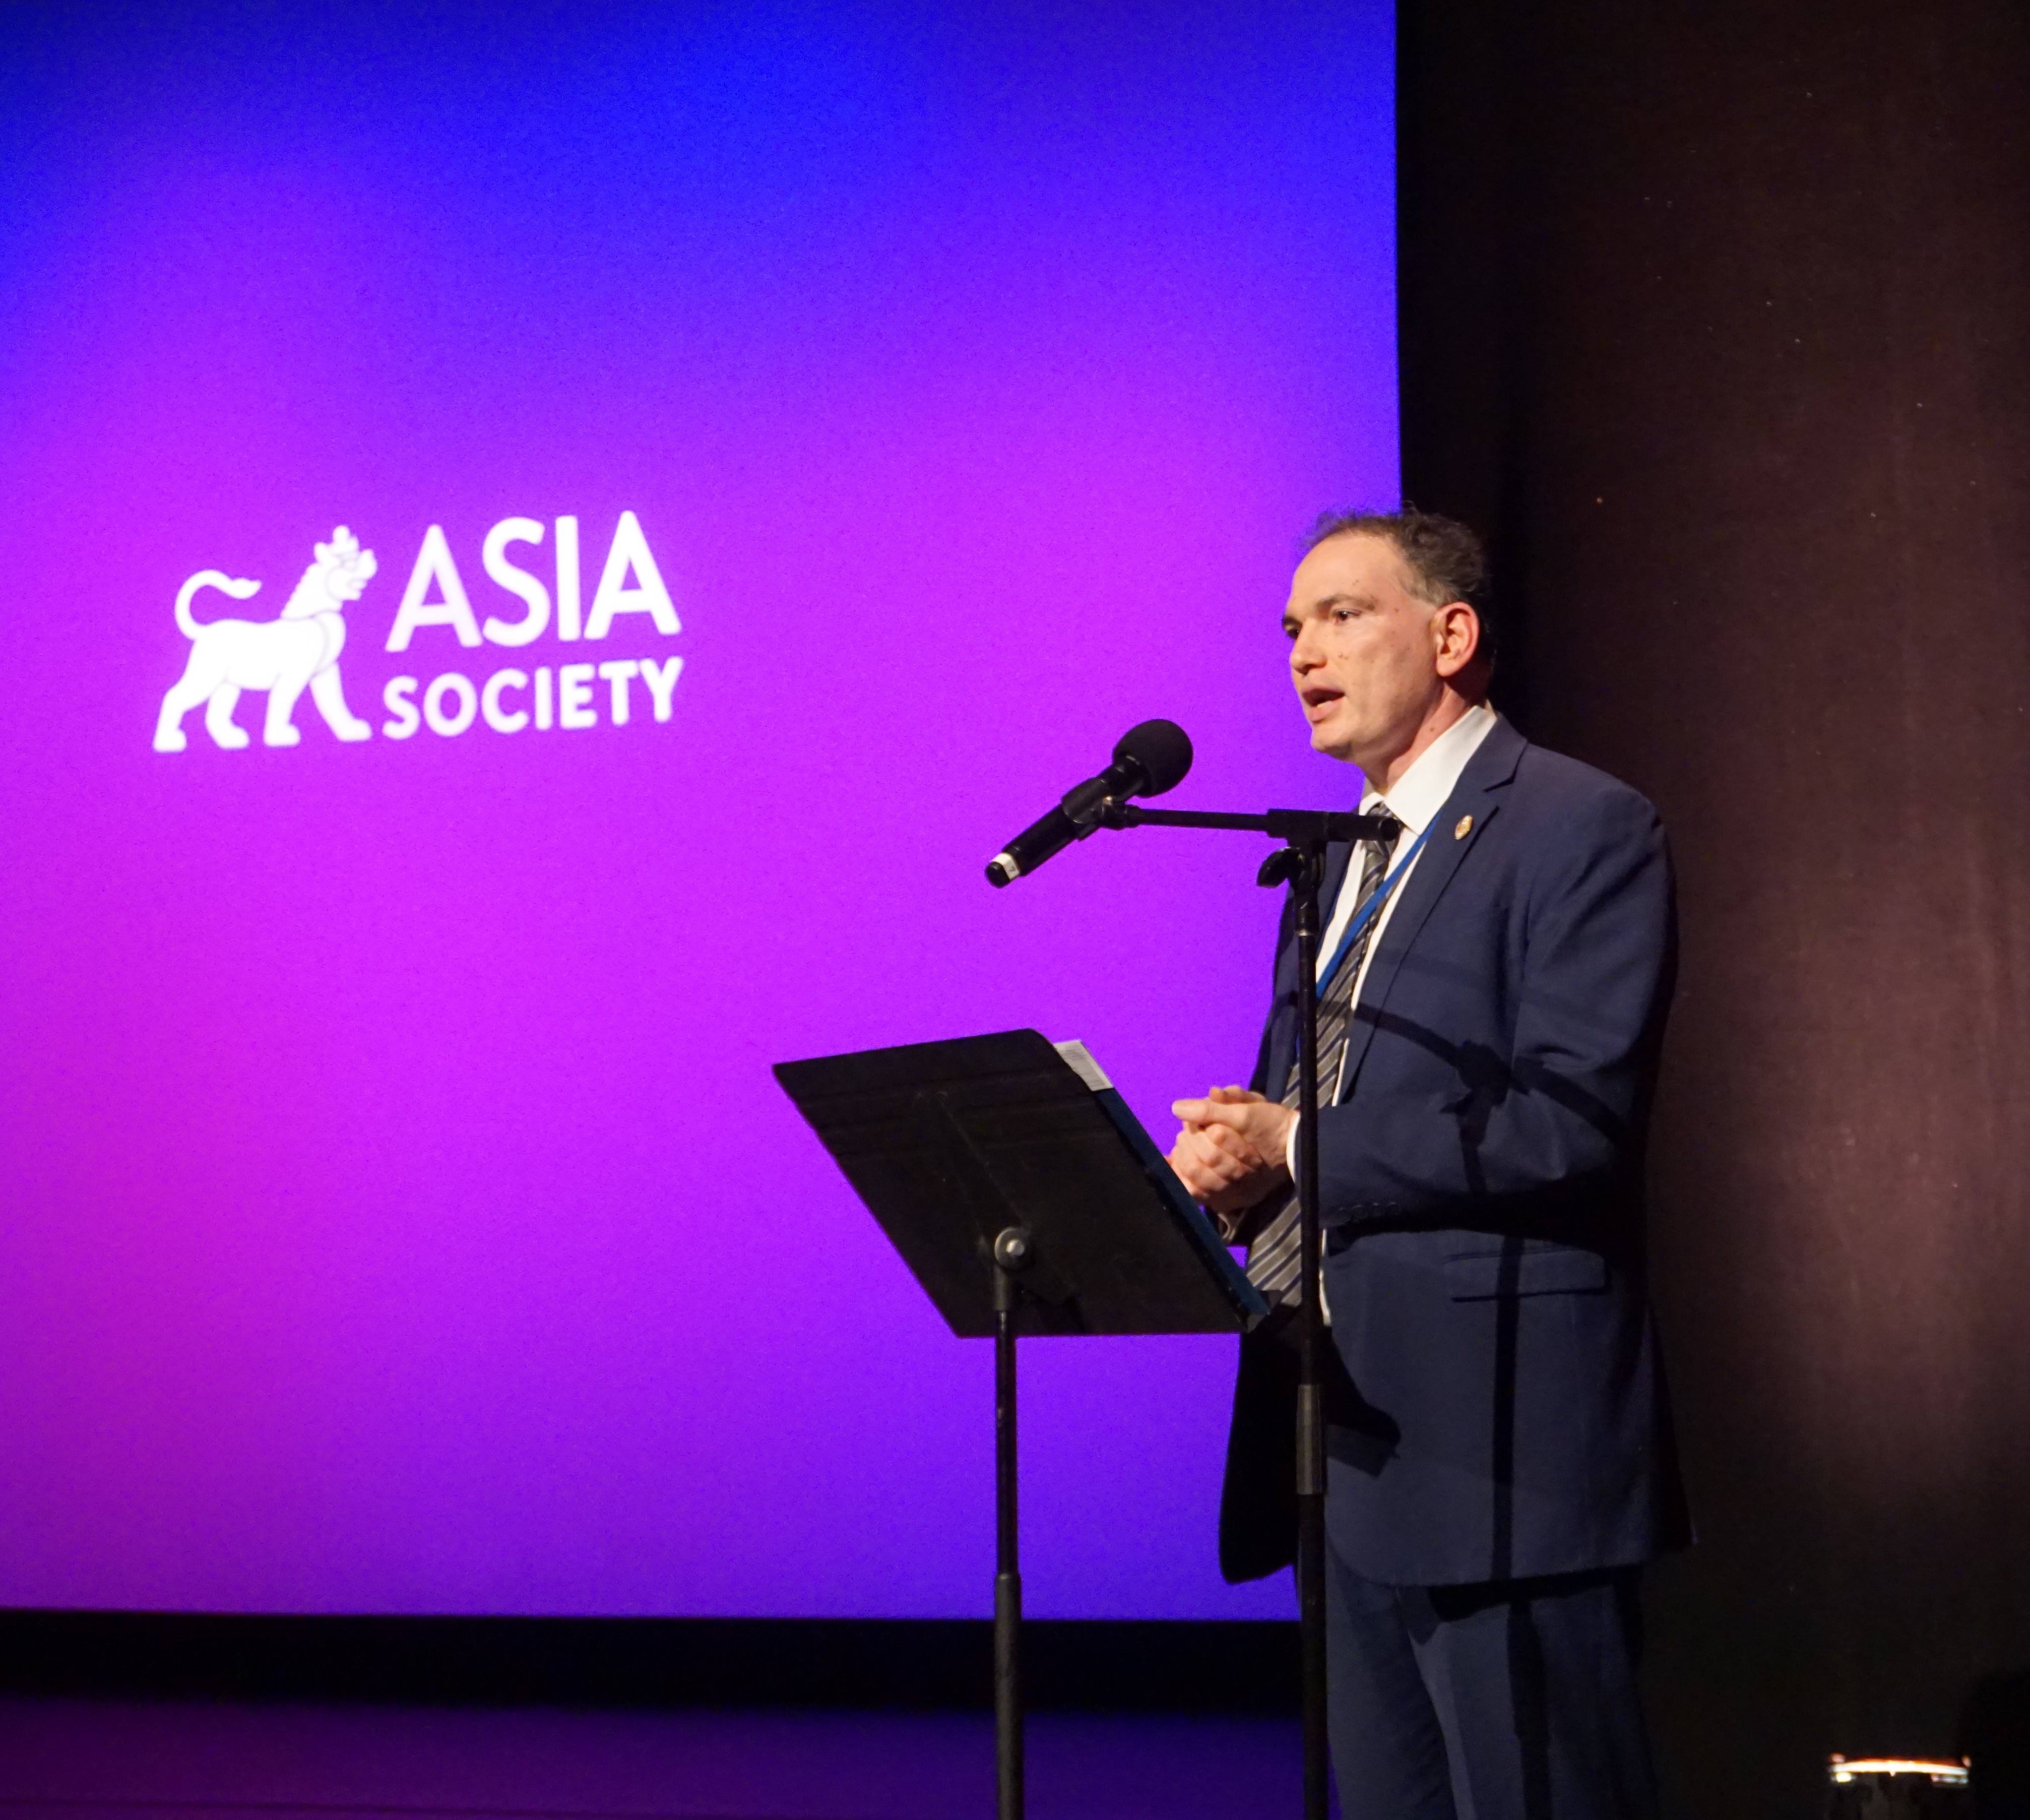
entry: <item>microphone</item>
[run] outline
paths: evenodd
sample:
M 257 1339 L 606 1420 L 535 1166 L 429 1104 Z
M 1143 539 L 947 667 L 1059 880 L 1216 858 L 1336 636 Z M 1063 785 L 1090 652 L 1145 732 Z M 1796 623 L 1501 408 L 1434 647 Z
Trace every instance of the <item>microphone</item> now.
M 1110 768 L 1069 791 L 1059 805 L 1015 837 L 985 868 L 988 882 L 998 888 L 1031 872 L 1073 842 L 1088 837 L 1099 824 L 1094 817 L 1106 800 L 1162 794 L 1175 787 L 1188 772 L 1193 757 L 1190 739 L 1174 722 L 1154 719 L 1132 728 L 1116 745 Z

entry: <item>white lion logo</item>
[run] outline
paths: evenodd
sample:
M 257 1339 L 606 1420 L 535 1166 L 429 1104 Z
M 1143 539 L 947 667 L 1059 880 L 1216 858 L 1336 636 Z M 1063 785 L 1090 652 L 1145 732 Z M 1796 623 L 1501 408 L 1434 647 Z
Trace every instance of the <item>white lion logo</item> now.
M 363 551 L 348 527 L 340 526 L 330 542 L 314 545 L 315 560 L 305 571 L 277 620 L 265 623 L 227 618 L 201 625 L 191 616 L 191 603 L 199 590 L 210 586 L 244 601 L 261 588 L 258 580 L 231 579 L 217 569 L 199 571 L 182 584 L 175 605 L 177 623 L 193 645 L 185 672 L 163 699 L 153 743 L 156 751 L 182 752 L 188 743 L 180 723 L 191 708 L 206 702 L 206 728 L 221 749 L 244 748 L 251 739 L 231 718 L 243 690 L 268 692 L 262 740 L 270 746 L 295 746 L 302 736 L 290 721 L 296 702 L 307 686 L 333 733 L 343 742 L 370 739 L 373 728 L 352 715 L 344 702 L 337 662 L 344 642 L 342 608 L 359 597 L 378 567 L 372 551 Z

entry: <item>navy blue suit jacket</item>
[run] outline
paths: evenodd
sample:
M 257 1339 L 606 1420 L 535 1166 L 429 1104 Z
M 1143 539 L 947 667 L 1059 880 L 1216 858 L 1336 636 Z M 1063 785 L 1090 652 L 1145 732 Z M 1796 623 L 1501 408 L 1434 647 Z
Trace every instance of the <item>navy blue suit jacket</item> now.
M 1468 761 L 1383 932 L 1355 1011 L 1340 1100 L 1320 1114 L 1320 1174 L 1333 1339 L 1344 1372 L 1328 1390 L 1328 1524 L 1336 1550 L 1357 1573 L 1396 1585 L 1479 1583 L 1635 1563 L 1689 1539 L 1645 1278 L 1642 1232 L 1644 1135 L 1675 966 L 1674 888 L 1661 823 L 1645 799 L 1603 773 L 1534 746 L 1500 721 Z M 1245 1340 L 1221 1515 L 1221 1567 L 1234 1580 L 1271 1572 L 1294 1557 L 1294 1360 L 1287 1334 Z M 1255 1089 L 1279 1095 L 1297 1043 L 1294 917 L 1286 913 Z M 1338 848 L 1320 896 L 1327 912 L 1348 867 Z

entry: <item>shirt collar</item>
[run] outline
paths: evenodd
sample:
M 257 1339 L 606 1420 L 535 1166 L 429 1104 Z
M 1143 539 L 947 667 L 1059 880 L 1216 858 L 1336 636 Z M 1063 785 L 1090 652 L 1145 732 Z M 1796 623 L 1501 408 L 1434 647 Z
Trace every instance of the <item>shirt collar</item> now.
M 1426 749 L 1386 795 L 1370 787 L 1364 789 L 1359 811 L 1366 814 L 1384 807 L 1414 836 L 1422 832 L 1451 796 L 1469 760 L 1497 722 L 1498 716 L 1485 704 L 1475 704 Z

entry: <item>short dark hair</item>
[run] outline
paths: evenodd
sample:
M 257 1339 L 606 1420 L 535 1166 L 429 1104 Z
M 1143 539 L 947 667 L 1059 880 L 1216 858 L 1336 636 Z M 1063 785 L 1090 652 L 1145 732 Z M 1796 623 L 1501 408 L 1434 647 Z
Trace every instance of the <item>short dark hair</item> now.
M 1459 600 L 1473 606 L 1482 623 L 1484 654 L 1491 662 L 1496 645 L 1496 630 L 1489 596 L 1488 564 L 1484 544 L 1474 530 L 1453 519 L 1418 510 L 1407 503 L 1392 512 L 1363 508 L 1322 512 L 1303 540 L 1305 555 L 1329 538 L 1348 534 L 1380 537 L 1395 548 L 1409 574 L 1409 592 L 1437 607 Z

